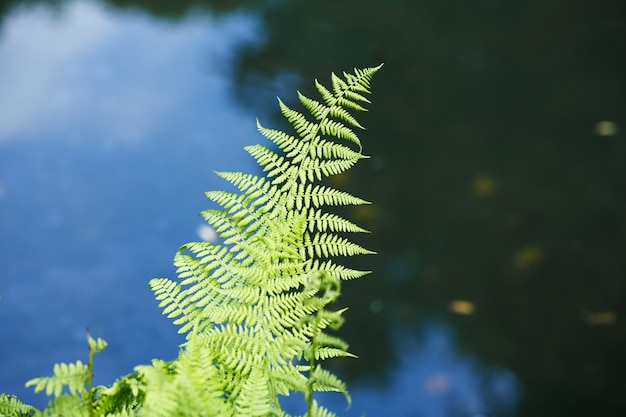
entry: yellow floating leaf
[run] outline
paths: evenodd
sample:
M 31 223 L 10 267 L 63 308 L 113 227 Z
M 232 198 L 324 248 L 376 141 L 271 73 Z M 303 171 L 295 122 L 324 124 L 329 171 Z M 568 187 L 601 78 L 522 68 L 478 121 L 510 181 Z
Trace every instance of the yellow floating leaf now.
M 470 301 L 466 300 L 454 300 L 449 303 L 448 307 L 450 312 L 461 315 L 472 315 L 475 311 L 475 304 Z

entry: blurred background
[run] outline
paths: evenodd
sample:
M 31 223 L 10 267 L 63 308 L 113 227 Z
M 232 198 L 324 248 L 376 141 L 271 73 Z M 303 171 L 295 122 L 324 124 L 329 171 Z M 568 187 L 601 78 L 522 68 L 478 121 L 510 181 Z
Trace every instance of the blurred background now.
M 373 232 L 357 239 L 379 255 L 348 260 L 351 266 L 374 271 L 365 278 L 345 284 L 341 303 L 350 307 L 342 333 L 359 360 L 333 361 L 330 365 L 348 381 L 354 402 L 348 411 L 342 396 L 325 396 L 323 401 L 343 416 L 593 416 L 626 416 L 626 3 L 619 0 L 474 0 L 338 0 L 24 1 L 0 0 L 0 389 L 41 408 L 48 400 L 22 385 L 32 377 L 50 374 L 54 362 L 86 359 L 85 329 L 109 342 L 109 348 L 96 358 L 96 384 L 107 384 L 153 358 L 173 359 L 181 339 L 167 319 L 163 318 L 146 283 L 155 276 L 175 277 L 171 261 L 177 248 L 188 241 L 214 238 L 197 214 L 208 206 L 202 191 L 225 187 L 213 170 L 259 171 L 241 147 L 264 140 L 255 130 L 256 115 L 267 126 L 282 128 L 275 96 L 295 105 L 295 89 L 314 97 L 313 78 L 328 84 L 330 73 L 386 63 L 374 79 L 371 110 L 358 118 L 367 129 L 360 136 L 370 158 L 331 183 L 374 203 L 343 213 Z

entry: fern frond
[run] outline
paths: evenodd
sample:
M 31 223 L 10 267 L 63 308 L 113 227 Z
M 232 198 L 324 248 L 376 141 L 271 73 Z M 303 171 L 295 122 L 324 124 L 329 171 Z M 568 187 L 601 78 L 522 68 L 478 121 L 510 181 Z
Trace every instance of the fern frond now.
M 168 417 L 174 415 L 179 407 L 178 395 L 181 395 L 172 385 L 175 378 L 174 370 L 166 364 L 161 362 L 153 361 L 153 366 L 142 365 L 134 368 L 142 380 L 146 388 L 146 394 L 142 410 L 144 414 L 156 417 Z
M 319 332 L 317 335 L 317 341 L 319 345 L 325 348 L 330 349 L 335 348 L 341 351 L 343 353 L 338 356 L 344 356 L 357 357 L 347 351 L 349 345 L 342 339 L 338 337 L 327 334 L 323 332 Z M 318 352 L 315 353 L 317 356 Z
M 25 417 L 34 415 L 38 410 L 34 407 L 33 407 L 22 402 L 15 396 L 11 396 L 6 394 L 0 394 L 0 416 L 5 417 Z
M 320 139 L 309 145 L 309 155 L 313 158 L 326 158 L 331 159 L 335 158 L 353 161 L 355 163 L 359 160 L 369 158 L 369 157 L 359 152 L 356 152 L 340 143 L 335 143 L 328 140 Z
M 301 271 L 306 271 L 309 267 L 307 266 L 308 262 L 285 262 L 268 267 L 269 276 L 265 283 L 264 288 L 268 296 L 276 296 L 282 293 L 290 292 L 298 288 L 306 282 L 306 275 Z
M 309 184 L 305 186 L 301 185 L 295 195 L 296 201 L 296 207 L 299 211 L 304 208 L 307 209 L 312 206 L 316 208 L 324 206 L 360 205 L 369 204 L 369 202 L 354 196 L 346 192 L 339 191 L 328 187 L 319 185 L 315 186 Z
M 345 108 L 336 106 L 334 106 L 329 109 L 329 114 L 330 116 L 346 123 L 353 126 L 361 129 L 365 129 Z
M 314 391 L 323 392 L 338 392 L 344 394 L 348 404 L 351 404 L 351 397 L 347 390 L 347 386 L 343 381 L 327 370 L 322 368 L 318 365 L 310 376 L 313 382 L 313 387 Z
M 360 145 L 360 141 L 357 135 L 348 127 L 344 124 L 340 122 L 329 119 L 324 119 L 319 125 L 319 129 L 321 133 L 327 135 L 347 140 L 356 144 Z M 342 105 L 347 107 L 345 103 L 350 101 L 343 99 L 345 101 Z
M 267 310 L 270 315 L 267 325 L 268 329 L 273 333 L 275 337 L 279 337 L 288 329 L 300 322 L 303 316 L 309 315 L 315 311 L 310 305 L 305 304 L 303 298 L 307 296 L 299 292 L 290 292 L 292 293 L 279 294 L 271 298 L 267 298 Z
M 273 382 L 273 386 L 277 394 L 282 395 L 288 395 L 292 392 L 305 392 L 306 390 L 308 379 L 303 374 L 307 369 L 306 367 L 299 365 L 295 365 L 291 363 L 286 363 L 282 368 L 271 368 L 269 377 Z
M 246 417 L 259 417 L 268 416 L 273 409 L 272 404 L 277 401 L 275 396 L 268 390 L 267 377 L 258 369 L 253 369 L 248 377 L 243 384 L 240 393 L 235 402 L 235 412 L 237 416 Z
M 331 108 L 335 107 L 337 99 L 336 99 L 335 95 L 322 84 L 317 81 L 319 80 L 315 80 L 315 85 L 318 91 L 327 105 Z
M 339 174 L 353 167 L 357 160 L 349 159 L 344 159 L 322 160 L 304 157 L 300 165 L 300 169 L 298 173 L 298 178 L 303 182 L 307 181 L 312 182 L 316 180 L 319 181 L 326 177 Z
M 212 209 L 205 210 L 201 212 L 202 217 L 212 226 L 220 238 L 225 239 L 224 243 L 228 244 L 232 242 L 245 242 L 261 228 L 263 230 L 258 233 L 269 233 L 268 228 L 274 226 L 269 222 L 264 222 L 260 221 L 260 216 L 252 215 L 246 217 L 241 215 L 242 212 L 248 211 L 244 206 L 239 212 L 234 215 L 227 212 L 226 210 Z
M 331 79 L 335 97 L 339 97 L 343 96 L 348 89 L 348 84 L 334 73 L 331 74 Z
M 145 395 L 145 386 L 136 372 L 122 377 L 117 380 L 109 387 L 101 386 L 95 387 L 94 392 L 94 410 L 96 415 L 109 417 L 116 416 L 132 416 L 136 415 L 135 411 L 143 402 Z
M 51 401 L 46 409 L 41 414 L 42 417 L 57 417 L 61 416 L 84 417 L 91 417 L 87 398 L 83 396 L 78 396 L 66 394 L 62 394 Z
M 34 390 L 36 393 L 45 390 L 48 396 L 54 394 L 55 398 L 61 396 L 63 389 L 67 387 L 72 395 L 81 394 L 86 394 L 85 386 L 90 376 L 90 373 L 87 365 L 78 360 L 74 363 L 67 364 L 65 363 L 54 364 L 52 377 L 39 377 L 28 380 L 25 387 L 35 386 Z
M 318 120 L 324 120 L 329 113 L 331 109 L 330 107 L 307 97 L 298 91 L 298 97 L 303 106 L 309 111 L 314 118 Z
M 319 209 L 311 208 L 307 217 L 307 227 L 310 232 L 312 232 L 316 229 L 322 232 L 330 231 L 331 232 L 341 232 L 364 233 L 368 233 L 368 231 L 345 219 L 335 214 L 330 213 L 326 213 Z
M 341 217 L 324 211 L 324 207 L 368 204 L 366 200 L 319 183 L 326 178 L 344 172 L 366 156 L 361 153 L 361 142 L 353 129 L 364 129 L 350 111 L 365 110 L 372 76 L 380 67 L 331 76 L 332 89 L 315 82 L 322 101 L 297 93 L 304 112 L 292 109 L 278 98 L 279 109 L 294 130 L 293 134 L 264 127 L 257 119 L 257 129 L 278 149 L 259 144 L 244 147 L 265 173 L 261 176 L 236 172 L 215 173 L 237 188 L 235 192 L 209 191 L 205 196 L 221 207 L 204 210 L 201 215 L 217 232 L 223 243 L 193 242 L 181 247 L 174 260 L 179 280 L 152 279 L 150 285 L 165 315 L 173 319 L 188 339 L 177 361 L 137 368 L 140 382 L 139 393 L 146 391 L 144 412 L 151 416 L 187 416 L 180 406 L 183 402 L 195 409 L 209 400 L 195 401 L 204 394 L 192 390 L 201 382 L 194 369 L 201 369 L 212 378 L 210 398 L 219 400 L 224 415 L 251 416 L 286 416 L 275 397 L 297 391 L 305 394 L 309 416 L 329 417 L 335 415 L 317 404 L 312 397 L 312 391 L 338 391 L 349 397 L 344 383 L 315 362 L 326 358 L 351 356 L 344 341 L 327 333 L 325 329 L 336 329 L 343 323 L 342 310 L 332 311 L 327 307 L 336 301 L 341 291 L 341 281 L 358 278 L 368 273 L 347 268 L 335 263 L 335 257 L 374 253 L 338 234 L 368 231 Z M 161 399 L 151 395 L 148 388 L 164 393 Z M 175 388 L 192 394 L 175 394 Z M 198 351 L 208 352 L 200 357 Z
M 308 270 L 318 272 L 335 279 L 346 280 L 350 280 L 362 277 L 370 273 L 370 271 L 361 271 L 348 268 L 341 265 L 336 264 L 331 261 L 327 261 L 321 262 L 319 260 L 315 260 Z
M 223 386 L 218 377 L 214 361 L 213 352 L 205 348 L 203 338 L 198 336 L 194 333 L 190 338 L 184 350 L 176 361 L 169 363 L 154 361 L 152 366 L 139 366 L 135 368 L 144 386 L 146 394 L 141 415 L 153 417 L 198 417 L 228 417 L 234 414 L 224 398 Z
M 331 234 L 321 233 L 314 234 L 312 240 L 310 235 L 306 233 L 302 251 L 309 257 L 321 257 L 325 258 L 339 256 L 351 256 L 363 254 L 375 254 L 375 252 L 366 249 L 356 244 L 351 242 L 346 238 Z
M 171 280 L 164 278 L 155 278 L 149 281 L 149 286 L 155 294 L 155 300 L 160 301 L 159 307 L 163 308 L 163 313 L 169 318 L 175 318 L 173 323 L 180 326 L 178 333 L 187 333 L 197 327 L 204 330 L 211 325 L 206 323 L 201 315 L 201 311 L 197 309 L 195 305 L 189 297 L 189 290 L 182 290 L 182 286 Z
M 227 350 L 220 352 L 220 361 L 232 372 L 245 375 L 249 374 L 253 366 L 257 365 L 263 360 L 267 349 L 273 349 L 268 342 L 272 339 L 267 331 L 262 331 L 257 327 L 248 327 L 242 324 L 237 325 L 229 323 L 217 327 L 208 333 L 206 346 L 212 348 L 213 351 L 220 351 L 222 348 Z
M 131 408 L 125 408 L 121 410 L 116 412 L 109 413 L 103 414 L 107 417 L 137 417 L 141 414 L 139 414 L 133 409 Z
M 297 111 L 291 109 L 279 98 L 278 100 L 280 109 L 283 115 L 287 120 L 294 128 L 299 135 L 301 136 L 302 140 L 309 140 L 315 137 L 314 133 L 317 131 L 318 125 L 317 123 L 311 122 L 301 113 Z
M 91 355 L 94 355 L 103 351 L 107 346 L 107 342 L 101 338 L 94 339 L 88 332 L 87 337 L 88 344 L 89 350 Z
M 223 243 L 193 242 L 180 248 L 174 259 L 179 281 L 155 277 L 149 283 L 163 312 L 187 336 L 178 358 L 170 362 L 154 360 L 151 366 L 137 366 L 134 373 L 121 378 L 109 387 L 93 386 L 93 357 L 106 348 L 106 341 L 88 336 L 89 362 L 55 364 L 52 377 L 33 378 L 25 384 L 54 397 L 43 412 L 5 394 L 0 395 L 0 417 L 247 417 L 290 417 L 281 408 L 277 396 L 301 391 L 307 402 L 307 417 L 335 417 L 312 397 L 314 391 L 339 391 L 351 402 L 345 383 L 317 363 L 328 358 L 353 356 L 344 340 L 326 332 L 339 329 L 346 309 L 330 310 L 341 293 L 342 281 L 361 277 L 370 272 L 354 270 L 335 263 L 338 257 L 374 253 L 338 234 L 368 232 L 345 218 L 324 211 L 324 207 L 368 204 L 366 200 L 321 184 L 326 178 L 344 172 L 365 156 L 355 129 L 364 129 L 350 111 L 365 111 L 372 77 L 381 66 L 331 76 L 331 90 L 314 81 L 322 101 L 297 93 L 304 112 L 293 110 L 278 98 L 279 109 L 296 133 L 291 134 L 257 124 L 258 131 L 279 149 L 272 149 L 260 144 L 243 148 L 257 161 L 265 176 L 236 172 L 216 172 L 238 191 L 208 191 L 206 197 L 221 207 L 202 211 L 203 218 L 215 228 Z
M 308 413 L 306 415 L 301 417 L 336 417 L 336 414 L 327 409 L 322 406 L 319 405 L 316 400 L 313 400 L 312 406 Z
M 286 156 L 293 158 L 297 158 L 302 151 L 309 143 L 303 141 L 282 131 L 263 127 L 257 118 L 257 130 L 264 136 L 276 144 Z
M 283 183 L 289 179 L 295 177 L 297 173 L 297 169 L 291 165 L 289 160 L 279 155 L 265 146 L 257 144 L 257 145 L 243 147 L 250 155 L 256 159 L 258 164 L 262 166 L 268 177 L 272 179 L 271 183 L 275 185 Z
M 336 106 L 331 106 L 325 105 L 315 100 L 309 98 L 298 92 L 298 96 L 300 101 L 307 110 L 318 120 L 327 120 L 327 115 L 345 122 L 357 128 L 364 129 L 364 127 L 344 108 Z M 352 96 L 352 99 L 359 99 L 355 96 Z M 323 92 L 323 90 L 319 92 Z M 361 96 L 361 98 L 365 98 Z
M 216 172 L 217 175 L 230 182 L 240 190 L 240 192 L 245 193 L 251 201 L 249 206 L 262 213 L 267 212 L 271 212 L 280 197 L 278 195 L 278 189 L 274 187 L 263 177 L 259 177 L 255 175 L 236 172 Z

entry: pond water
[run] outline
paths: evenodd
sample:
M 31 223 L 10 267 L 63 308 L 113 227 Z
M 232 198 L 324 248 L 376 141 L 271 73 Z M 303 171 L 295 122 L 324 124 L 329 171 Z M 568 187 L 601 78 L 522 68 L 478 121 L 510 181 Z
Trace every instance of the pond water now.
M 168 321 L 162 318 L 146 284 L 152 276 L 175 276 L 171 261 L 179 245 L 198 238 L 196 232 L 202 222 L 197 213 L 207 206 L 202 191 L 222 186 L 212 170 L 255 170 L 255 164 L 240 148 L 257 138 L 254 116 L 236 104 L 230 96 L 230 81 L 225 73 L 235 45 L 258 37 L 258 25 L 253 17 L 241 13 L 219 19 L 206 15 L 184 19 L 177 23 L 156 20 L 139 13 L 116 13 L 94 2 L 71 2 L 58 9 L 43 6 L 17 8 L 4 18 L 0 34 L 0 246 L 0 320 L 3 336 L 0 345 L 0 391 L 14 393 L 41 406 L 46 396 L 34 396 L 22 384 L 31 377 L 48 374 L 54 362 L 85 359 L 85 328 L 109 341 L 108 353 L 100 358 L 97 382 L 107 383 L 156 357 L 173 358 L 181 341 Z
M 621 353 L 626 341 L 622 319 L 626 265 L 625 168 L 623 59 L 603 49 L 607 39 L 624 30 L 618 13 L 608 4 L 588 12 L 580 3 L 562 20 L 550 20 L 566 7 L 559 1 L 503 9 L 486 0 L 474 11 L 454 2 L 398 2 L 386 7 L 367 1 L 358 17 L 341 9 L 331 16 L 309 2 L 193 1 L 162 7 L 139 2 L 72 1 L 10 2 L 0 16 L 0 390 L 42 407 L 48 399 L 24 387 L 25 380 L 50 373 L 54 363 L 86 359 L 85 331 L 106 339 L 110 347 L 96 359 L 96 384 L 107 384 L 154 358 L 173 359 L 182 340 L 158 308 L 146 283 L 153 277 L 176 276 L 171 261 L 179 245 L 210 235 L 197 214 L 208 206 L 202 191 L 224 188 L 212 171 L 257 171 L 255 163 L 241 148 L 260 141 L 254 117 L 275 124 L 275 95 L 292 101 L 296 89 L 333 71 L 387 62 L 375 84 L 365 150 L 375 156 L 342 180 L 350 191 L 375 202 L 370 211 L 354 211 L 349 215 L 372 230 L 363 243 L 380 254 L 360 265 L 375 274 L 345 286 L 344 302 L 349 308 L 344 336 L 361 359 L 335 365 L 348 380 L 353 402 L 349 411 L 342 396 L 322 395 L 321 399 L 341 416 L 446 416 L 579 415 L 618 416 L 625 406 L 619 374 L 626 369 Z M 301 412 L 299 398 L 285 400 L 286 411 Z M 575 26 L 583 14 L 589 25 Z M 544 39 L 532 31 L 541 26 Z
M 151 19 L 142 14 L 113 12 L 95 3 L 72 2 L 57 10 L 41 6 L 18 9 L 5 18 L 0 41 L 0 113 L 0 179 L 2 183 L 2 280 L 0 386 L 3 392 L 13 393 L 29 403 L 44 405 L 45 395 L 34 396 L 22 385 L 30 377 L 49 374 L 53 362 L 85 358 L 85 328 L 109 341 L 109 349 L 98 358 L 96 383 L 107 383 L 156 357 L 173 358 L 181 340 L 175 336 L 169 323 L 161 317 L 146 284 L 151 276 L 174 275 L 169 263 L 178 245 L 193 239 L 200 223 L 196 213 L 203 209 L 202 190 L 221 185 L 211 175 L 212 169 L 257 170 L 240 147 L 258 141 L 253 117 L 229 97 L 230 81 L 227 72 L 235 45 L 254 40 L 260 29 L 254 17 L 243 13 L 217 19 L 205 14 L 170 23 Z M 355 403 L 351 415 L 383 415 L 391 400 L 396 405 L 395 416 L 429 409 L 429 415 L 445 415 L 446 398 L 454 397 L 455 406 L 478 411 L 486 407 L 474 383 L 481 378 L 473 360 L 454 353 L 454 343 L 444 325 L 426 333 L 423 345 L 415 343 L 412 349 L 404 348 L 403 362 L 385 388 L 354 387 Z M 506 373 L 483 382 L 509 392 L 514 389 L 514 378 Z M 419 385 L 418 395 L 405 391 Z

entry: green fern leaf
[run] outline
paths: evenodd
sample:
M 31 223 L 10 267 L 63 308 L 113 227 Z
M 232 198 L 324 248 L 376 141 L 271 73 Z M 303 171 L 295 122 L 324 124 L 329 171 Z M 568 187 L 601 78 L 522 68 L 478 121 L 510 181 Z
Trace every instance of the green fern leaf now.
M 20 401 L 17 397 L 4 394 L 0 394 L 0 417 L 22 417 L 31 416 L 38 411 L 37 409 Z
M 83 396 L 79 396 L 64 394 L 62 394 L 51 401 L 46 409 L 41 414 L 42 417 L 58 417 L 62 416 L 83 417 L 91 417 L 89 408 L 87 398 Z
M 307 217 L 307 229 L 311 232 L 316 229 L 322 232 L 330 231 L 331 232 L 342 232 L 363 233 L 367 233 L 368 231 L 345 219 L 335 214 L 330 213 L 326 213 L 319 209 L 311 208 Z
M 328 119 L 326 119 L 320 123 L 319 128 L 321 133 L 327 135 L 340 138 L 345 139 L 360 145 L 360 141 L 357 135 L 348 127 L 341 122 Z
M 325 275 L 333 279 L 342 280 L 350 280 L 359 278 L 364 276 L 370 273 L 369 271 L 363 271 L 355 270 L 336 264 L 331 261 L 327 261 L 321 262 L 319 260 L 315 260 L 312 264 L 308 270 L 317 272 Z
M 313 403 L 311 408 L 309 412 L 304 416 L 302 417 L 336 417 L 336 414 L 321 406 L 316 402 L 318 401 L 313 400 Z
M 313 382 L 313 387 L 314 391 L 323 392 L 337 392 L 342 393 L 348 402 L 349 406 L 351 403 L 351 397 L 347 390 L 347 386 L 343 381 L 327 370 L 317 366 L 310 376 Z
M 300 101 L 303 105 L 311 114 L 315 119 L 320 120 L 324 120 L 329 113 L 331 108 L 315 100 L 309 98 L 302 94 L 303 93 L 298 92 L 298 97 Z
M 297 111 L 290 109 L 282 100 L 278 99 L 280 109 L 284 117 L 286 118 L 303 140 L 309 140 L 316 136 L 313 135 L 317 130 L 319 125 L 313 122 L 311 122 L 301 113 Z
M 174 260 L 179 280 L 152 279 L 150 285 L 165 315 L 173 319 L 187 337 L 186 348 L 175 362 L 137 369 L 144 385 L 165 392 L 161 400 L 146 392 L 146 410 L 154 411 L 155 415 L 187 415 L 178 411 L 182 403 L 193 403 L 193 399 L 173 391 L 193 369 L 183 366 L 190 348 L 204 350 L 212 362 L 206 372 L 212 375 L 213 392 L 225 405 L 225 415 L 258 416 L 285 416 L 276 397 L 295 391 L 305 393 L 310 416 L 334 416 L 313 400 L 311 391 L 338 391 L 349 397 L 345 384 L 315 363 L 326 358 L 351 356 L 344 341 L 327 333 L 326 329 L 336 329 L 343 323 L 342 310 L 334 311 L 326 309 L 341 293 L 340 281 L 358 278 L 369 272 L 350 269 L 335 263 L 335 257 L 374 253 L 337 234 L 367 231 L 338 215 L 324 212 L 324 207 L 368 204 L 366 200 L 319 183 L 326 178 L 344 172 L 365 156 L 361 153 L 361 143 L 353 128 L 363 129 L 350 110 L 364 110 L 371 78 L 379 67 L 331 76 L 332 90 L 315 81 L 322 102 L 297 93 L 305 112 L 292 109 L 279 99 L 279 109 L 296 133 L 291 134 L 257 124 L 258 131 L 278 148 L 273 149 L 261 144 L 244 147 L 264 171 L 263 177 L 234 171 L 216 173 L 235 187 L 238 192 L 208 191 L 206 197 L 221 207 L 204 210 L 201 215 L 218 233 L 222 243 L 194 242 L 181 247 Z
M 246 417 L 261 417 L 270 415 L 272 409 L 277 407 L 272 407 L 272 403 L 276 402 L 275 396 L 270 392 L 267 382 L 267 376 L 262 373 L 259 369 L 253 369 L 242 386 L 241 391 L 235 402 L 235 411 L 237 416 Z
M 340 256 L 351 256 L 363 254 L 375 254 L 375 252 L 366 249 L 356 244 L 351 242 L 346 238 L 331 234 L 317 233 L 311 238 L 309 234 L 305 234 L 305 240 L 302 249 L 309 257 L 322 257 L 324 258 Z
M 80 361 L 68 364 L 64 363 L 59 363 L 54 365 L 52 377 L 40 377 L 29 380 L 26 384 L 26 387 L 33 386 L 36 393 L 45 390 L 47 395 L 53 395 L 60 398 L 63 389 L 67 387 L 72 395 L 81 394 L 86 394 L 86 390 L 85 386 L 90 376 L 88 366 Z

